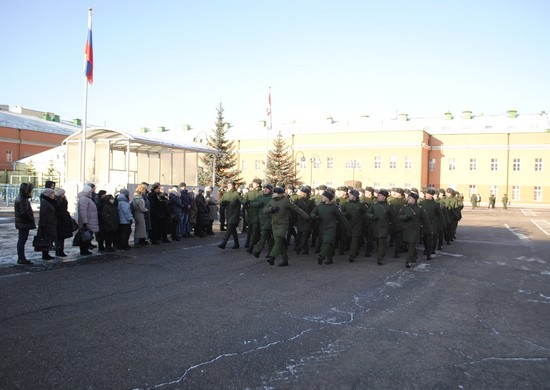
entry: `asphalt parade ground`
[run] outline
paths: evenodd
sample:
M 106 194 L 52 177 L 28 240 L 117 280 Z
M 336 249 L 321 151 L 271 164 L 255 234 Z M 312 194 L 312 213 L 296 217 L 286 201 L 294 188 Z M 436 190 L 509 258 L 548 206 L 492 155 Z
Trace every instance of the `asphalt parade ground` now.
M 345 256 L 336 255 L 334 264 L 318 266 L 315 254 L 297 256 L 289 245 L 290 267 L 275 267 L 244 252 L 245 235 L 240 233 L 241 249 L 218 249 L 222 232 L 214 236 L 84 258 L 72 251 L 67 259 L 43 262 L 34 254 L 35 266 L 15 266 L 16 231 L 8 220 L 0 225 L 0 389 L 433 389 L 549 389 L 550 376 L 550 209 L 521 208 L 488 210 L 465 208 L 455 240 L 429 261 L 420 259 L 416 266 L 406 269 L 404 254 L 398 260 L 388 256 L 384 265 L 378 266 L 374 257 L 360 257 L 350 264 Z

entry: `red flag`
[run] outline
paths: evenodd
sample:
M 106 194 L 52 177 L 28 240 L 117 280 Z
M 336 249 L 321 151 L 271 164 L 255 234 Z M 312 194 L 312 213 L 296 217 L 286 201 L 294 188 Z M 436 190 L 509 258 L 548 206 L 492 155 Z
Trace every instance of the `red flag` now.
M 85 75 L 89 83 L 89 84 L 93 84 L 93 54 L 92 33 L 91 12 L 90 8 L 88 23 L 88 34 L 85 46 L 85 54 L 86 62 L 85 71 Z

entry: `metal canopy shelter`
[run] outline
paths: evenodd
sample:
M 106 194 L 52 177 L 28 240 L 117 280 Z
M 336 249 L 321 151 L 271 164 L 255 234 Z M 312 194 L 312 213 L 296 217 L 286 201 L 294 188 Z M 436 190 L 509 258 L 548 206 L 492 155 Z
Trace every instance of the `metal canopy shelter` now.
M 87 181 L 106 184 L 115 182 L 119 185 L 127 185 L 138 182 L 145 181 L 151 182 L 158 181 L 168 184 L 184 181 L 198 185 L 198 157 L 199 153 L 220 154 L 217 150 L 209 146 L 183 140 L 184 134 L 176 132 L 154 133 L 140 133 L 136 134 L 112 129 L 98 127 L 86 129 L 85 179 L 78 170 L 83 163 L 79 160 L 82 154 L 82 131 L 72 134 L 62 142 L 66 149 L 67 174 L 66 181 L 75 183 Z

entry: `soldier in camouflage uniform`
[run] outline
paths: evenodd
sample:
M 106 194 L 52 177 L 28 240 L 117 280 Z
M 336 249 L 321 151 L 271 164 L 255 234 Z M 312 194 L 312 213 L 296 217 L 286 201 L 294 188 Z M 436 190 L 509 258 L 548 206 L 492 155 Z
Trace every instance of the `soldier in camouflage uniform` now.
M 350 263 L 354 261 L 358 254 L 361 241 L 363 237 L 364 220 L 366 216 L 367 208 L 364 203 L 361 203 L 359 199 L 359 192 L 355 189 L 348 190 L 348 200 L 341 208 L 342 211 L 349 223 L 349 233 L 351 237 L 349 259 Z
M 421 231 L 421 227 L 423 227 L 425 233 L 431 234 L 432 230 L 431 225 L 425 210 L 418 205 L 417 202 L 419 195 L 412 191 L 407 198 L 407 205 L 401 208 L 397 218 L 403 221 L 403 239 L 407 244 L 408 251 L 405 266 L 409 268 L 411 262 L 416 262 L 416 246 L 420 240 Z
M 431 254 L 435 254 L 437 239 L 443 235 L 443 225 L 446 223 L 440 205 L 433 199 L 436 192 L 433 188 L 428 188 L 425 193 L 425 199 L 420 206 L 425 210 L 432 227 L 432 232 L 431 234 L 424 232 L 424 238 L 425 250 L 424 254 L 428 256 L 428 261 L 431 257 Z
M 271 214 L 265 213 L 263 211 L 266 205 L 271 201 L 273 186 L 270 184 L 264 184 L 262 191 L 263 195 L 256 198 L 250 203 L 250 207 L 257 209 L 259 213 L 260 229 L 260 238 L 253 248 L 253 254 L 257 259 L 259 256 L 267 243 L 268 254 L 270 252 L 274 244 Z
M 297 254 L 309 254 L 309 237 L 311 233 L 311 221 L 306 221 L 298 217 L 297 222 L 297 233 L 295 250 Z M 294 203 L 301 209 L 309 215 L 315 207 L 315 202 L 310 197 L 310 190 L 308 186 L 303 186 L 298 189 L 297 195 L 298 197 Z
M 227 229 L 222 243 L 218 247 L 222 249 L 225 249 L 227 242 L 232 235 L 234 242 L 233 249 L 239 249 L 239 244 L 237 232 L 237 227 L 239 223 L 240 217 L 242 198 L 239 192 L 235 189 L 236 183 L 232 180 L 228 185 L 228 189 L 221 198 L 220 202 L 225 208 L 227 223 Z
M 399 211 L 407 202 L 404 196 L 404 190 L 401 188 L 396 188 L 394 191 L 394 197 L 387 203 L 390 205 L 392 213 L 392 221 L 391 230 L 390 234 L 393 236 L 394 252 L 393 257 L 398 258 L 400 253 L 403 251 L 403 223 L 399 220 L 397 218 Z

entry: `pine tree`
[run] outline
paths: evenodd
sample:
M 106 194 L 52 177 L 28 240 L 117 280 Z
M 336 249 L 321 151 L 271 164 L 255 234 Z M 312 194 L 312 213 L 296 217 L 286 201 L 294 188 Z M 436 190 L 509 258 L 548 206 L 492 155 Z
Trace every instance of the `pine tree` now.
M 228 182 L 233 181 L 239 182 L 242 180 L 239 177 L 241 171 L 235 168 L 237 164 L 237 156 L 235 152 L 234 142 L 226 140 L 226 135 L 230 127 L 229 123 L 225 122 L 223 115 L 224 110 L 221 102 L 217 110 L 217 119 L 215 123 L 215 128 L 212 136 L 207 136 L 207 144 L 220 152 L 217 156 L 210 154 L 203 154 L 200 159 L 201 163 L 198 180 L 200 185 L 211 185 L 213 174 L 213 160 L 216 159 L 215 166 L 215 186 L 220 188 Z
M 295 176 L 295 169 L 294 162 L 292 155 L 283 139 L 281 134 L 279 133 L 273 144 L 273 150 L 268 151 L 267 174 L 267 180 L 274 185 L 278 183 L 283 183 L 284 185 L 295 184 L 297 180 Z

